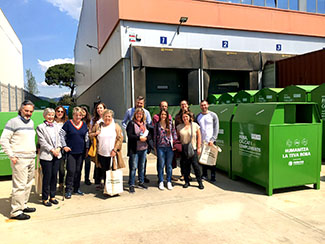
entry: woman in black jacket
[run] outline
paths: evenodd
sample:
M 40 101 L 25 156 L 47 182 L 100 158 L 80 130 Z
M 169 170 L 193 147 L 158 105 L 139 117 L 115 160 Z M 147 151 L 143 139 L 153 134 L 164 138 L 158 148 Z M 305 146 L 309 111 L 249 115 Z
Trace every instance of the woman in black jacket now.
M 147 189 L 147 186 L 144 185 L 144 170 L 147 152 L 150 150 L 152 143 L 152 139 L 151 134 L 149 131 L 149 126 L 145 124 L 146 119 L 144 111 L 142 108 L 137 108 L 134 113 L 133 118 L 128 124 L 126 129 L 128 138 L 128 145 L 129 167 L 129 192 L 134 194 L 135 179 L 136 171 L 138 168 L 139 187 L 144 188 L 142 189 Z

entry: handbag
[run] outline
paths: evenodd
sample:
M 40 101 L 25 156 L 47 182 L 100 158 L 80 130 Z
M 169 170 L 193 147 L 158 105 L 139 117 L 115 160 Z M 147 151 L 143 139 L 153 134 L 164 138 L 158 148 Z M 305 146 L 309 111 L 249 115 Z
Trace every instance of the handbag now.
M 96 156 L 97 152 L 97 140 L 95 136 L 93 139 L 93 141 L 91 147 L 89 149 L 88 154 L 89 156 L 94 158 Z
M 42 192 L 42 184 L 43 176 L 42 169 L 40 165 L 40 159 L 38 154 L 37 158 L 36 167 L 34 176 L 35 180 L 35 193 L 37 194 L 41 194 Z
M 106 194 L 110 196 L 113 196 L 119 194 L 123 192 L 123 173 L 121 169 L 115 169 L 117 170 L 110 170 L 106 171 L 106 180 L 104 190 L 104 194 Z M 111 169 L 112 169 L 113 160 L 112 158 L 111 161 Z
M 195 154 L 194 148 L 192 144 L 192 136 L 193 132 L 192 123 L 191 121 L 191 133 L 190 142 L 186 144 L 183 144 L 182 147 L 182 151 L 187 159 L 188 159 L 192 158 Z

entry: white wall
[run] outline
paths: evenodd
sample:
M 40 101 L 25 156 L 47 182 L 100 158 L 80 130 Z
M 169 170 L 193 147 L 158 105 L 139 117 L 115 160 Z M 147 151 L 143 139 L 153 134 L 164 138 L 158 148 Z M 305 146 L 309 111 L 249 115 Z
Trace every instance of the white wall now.
M 12 86 L 16 86 L 19 88 L 23 88 L 24 86 L 23 57 L 22 56 L 22 45 L 16 34 L 9 23 L 1 9 L 0 10 L 0 82 L 3 84 L 9 84 Z
M 121 59 L 121 36 L 119 27 L 116 28 L 102 52 L 99 55 L 98 50 L 93 48 L 91 49 L 86 46 L 88 44 L 97 47 L 97 28 L 96 5 L 96 1 L 83 1 L 83 5 L 80 17 L 78 31 L 75 46 L 75 56 L 76 72 L 75 74 L 77 87 L 76 91 L 76 95 L 79 96 L 89 88 L 92 84 L 98 80 Z
M 160 47 L 189 48 L 216 50 L 221 51 L 256 52 L 287 54 L 301 54 L 321 49 L 325 47 L 325 38 L 278 34 L 257 32 L 241 31 L 221 29 L 190 27 L 185 24 L 181 26 L 179 35 L 176 34 L 177 26 L 171 25 L 157 24 L 136 22 L 124 21 L 121 30 L 123 43 L 122 46 L 122 54 L 124 57 L 130 44 L 129 35 L 134 34 L 141 38 L 141 41 L 132 42 L 134 45 Z M 167 37 L 167 45 L 160 44 L 160 37 L 162 36 Z M 228 41 L 228 48 L 222 48 L 222 41 Z M 281 44 L 282 50 L 277 52 L 276 48 L 276 44 Z

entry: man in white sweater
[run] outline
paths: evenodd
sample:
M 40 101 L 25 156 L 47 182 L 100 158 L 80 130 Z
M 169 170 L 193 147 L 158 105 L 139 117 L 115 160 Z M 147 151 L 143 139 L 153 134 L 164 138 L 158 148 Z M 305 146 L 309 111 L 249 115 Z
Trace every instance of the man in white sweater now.
M 36 212 L 36 209 L 27 207 L 27 204 L 32 186 L 34 176 L 35 166 L 36 147 L 35 142 L 35 135 L 34 124 L 31 118 L 34 108 L 34 104 L 30 101 L 23 101 L 19 110 L 18 116 L 9 120 L 6 125 L 1 136 L 0 143 L 4 152 L 9 156 L 11 162 L 12 174 L 12 196 L 10 218 L 20 220 L 25 220 L 30 218 L 30 216 L 24 213 Z
M 208 102 L 206 100 L 202 100 L 200 104 L 201 112 L 197 115 L 196 119 L 200 126 L 201 134 L 202 138 L 202 142 L 206 142 L 210 146 L 214 144 L 218 136 L 219 130 L 219 120 L 217 115 L 213 112 L 208 110 L 209 106 Z M 214 166 L 210 166 L 202 165 L 202 179 L 207 180 L 208 178 L 207 170 L 210 169 L 211 171 L 211 182 L 215 182 L 217 180 L 215 179 L 216 167 Z

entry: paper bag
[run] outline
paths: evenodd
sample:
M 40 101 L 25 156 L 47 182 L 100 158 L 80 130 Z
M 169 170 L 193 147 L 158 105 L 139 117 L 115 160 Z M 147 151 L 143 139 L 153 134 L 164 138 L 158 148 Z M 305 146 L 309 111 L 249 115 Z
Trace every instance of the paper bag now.
M 208 143 L 204 142 L 201 153 L 199 161 L 199 163 L 204 164 L 202 165 L 214 166 L 216 165 L 217 157 L 218 157 L 219 147 L 214 145 L 210 146 L 209 147 Z
M 34 175 L 35 179 L 35 193 L 37 194 L 41 194 L 42 192 L 42 184 L 43 176 L 42 169 L 40 165 L 40 160 L 38 155 L 37 159 L 35 173 Z

